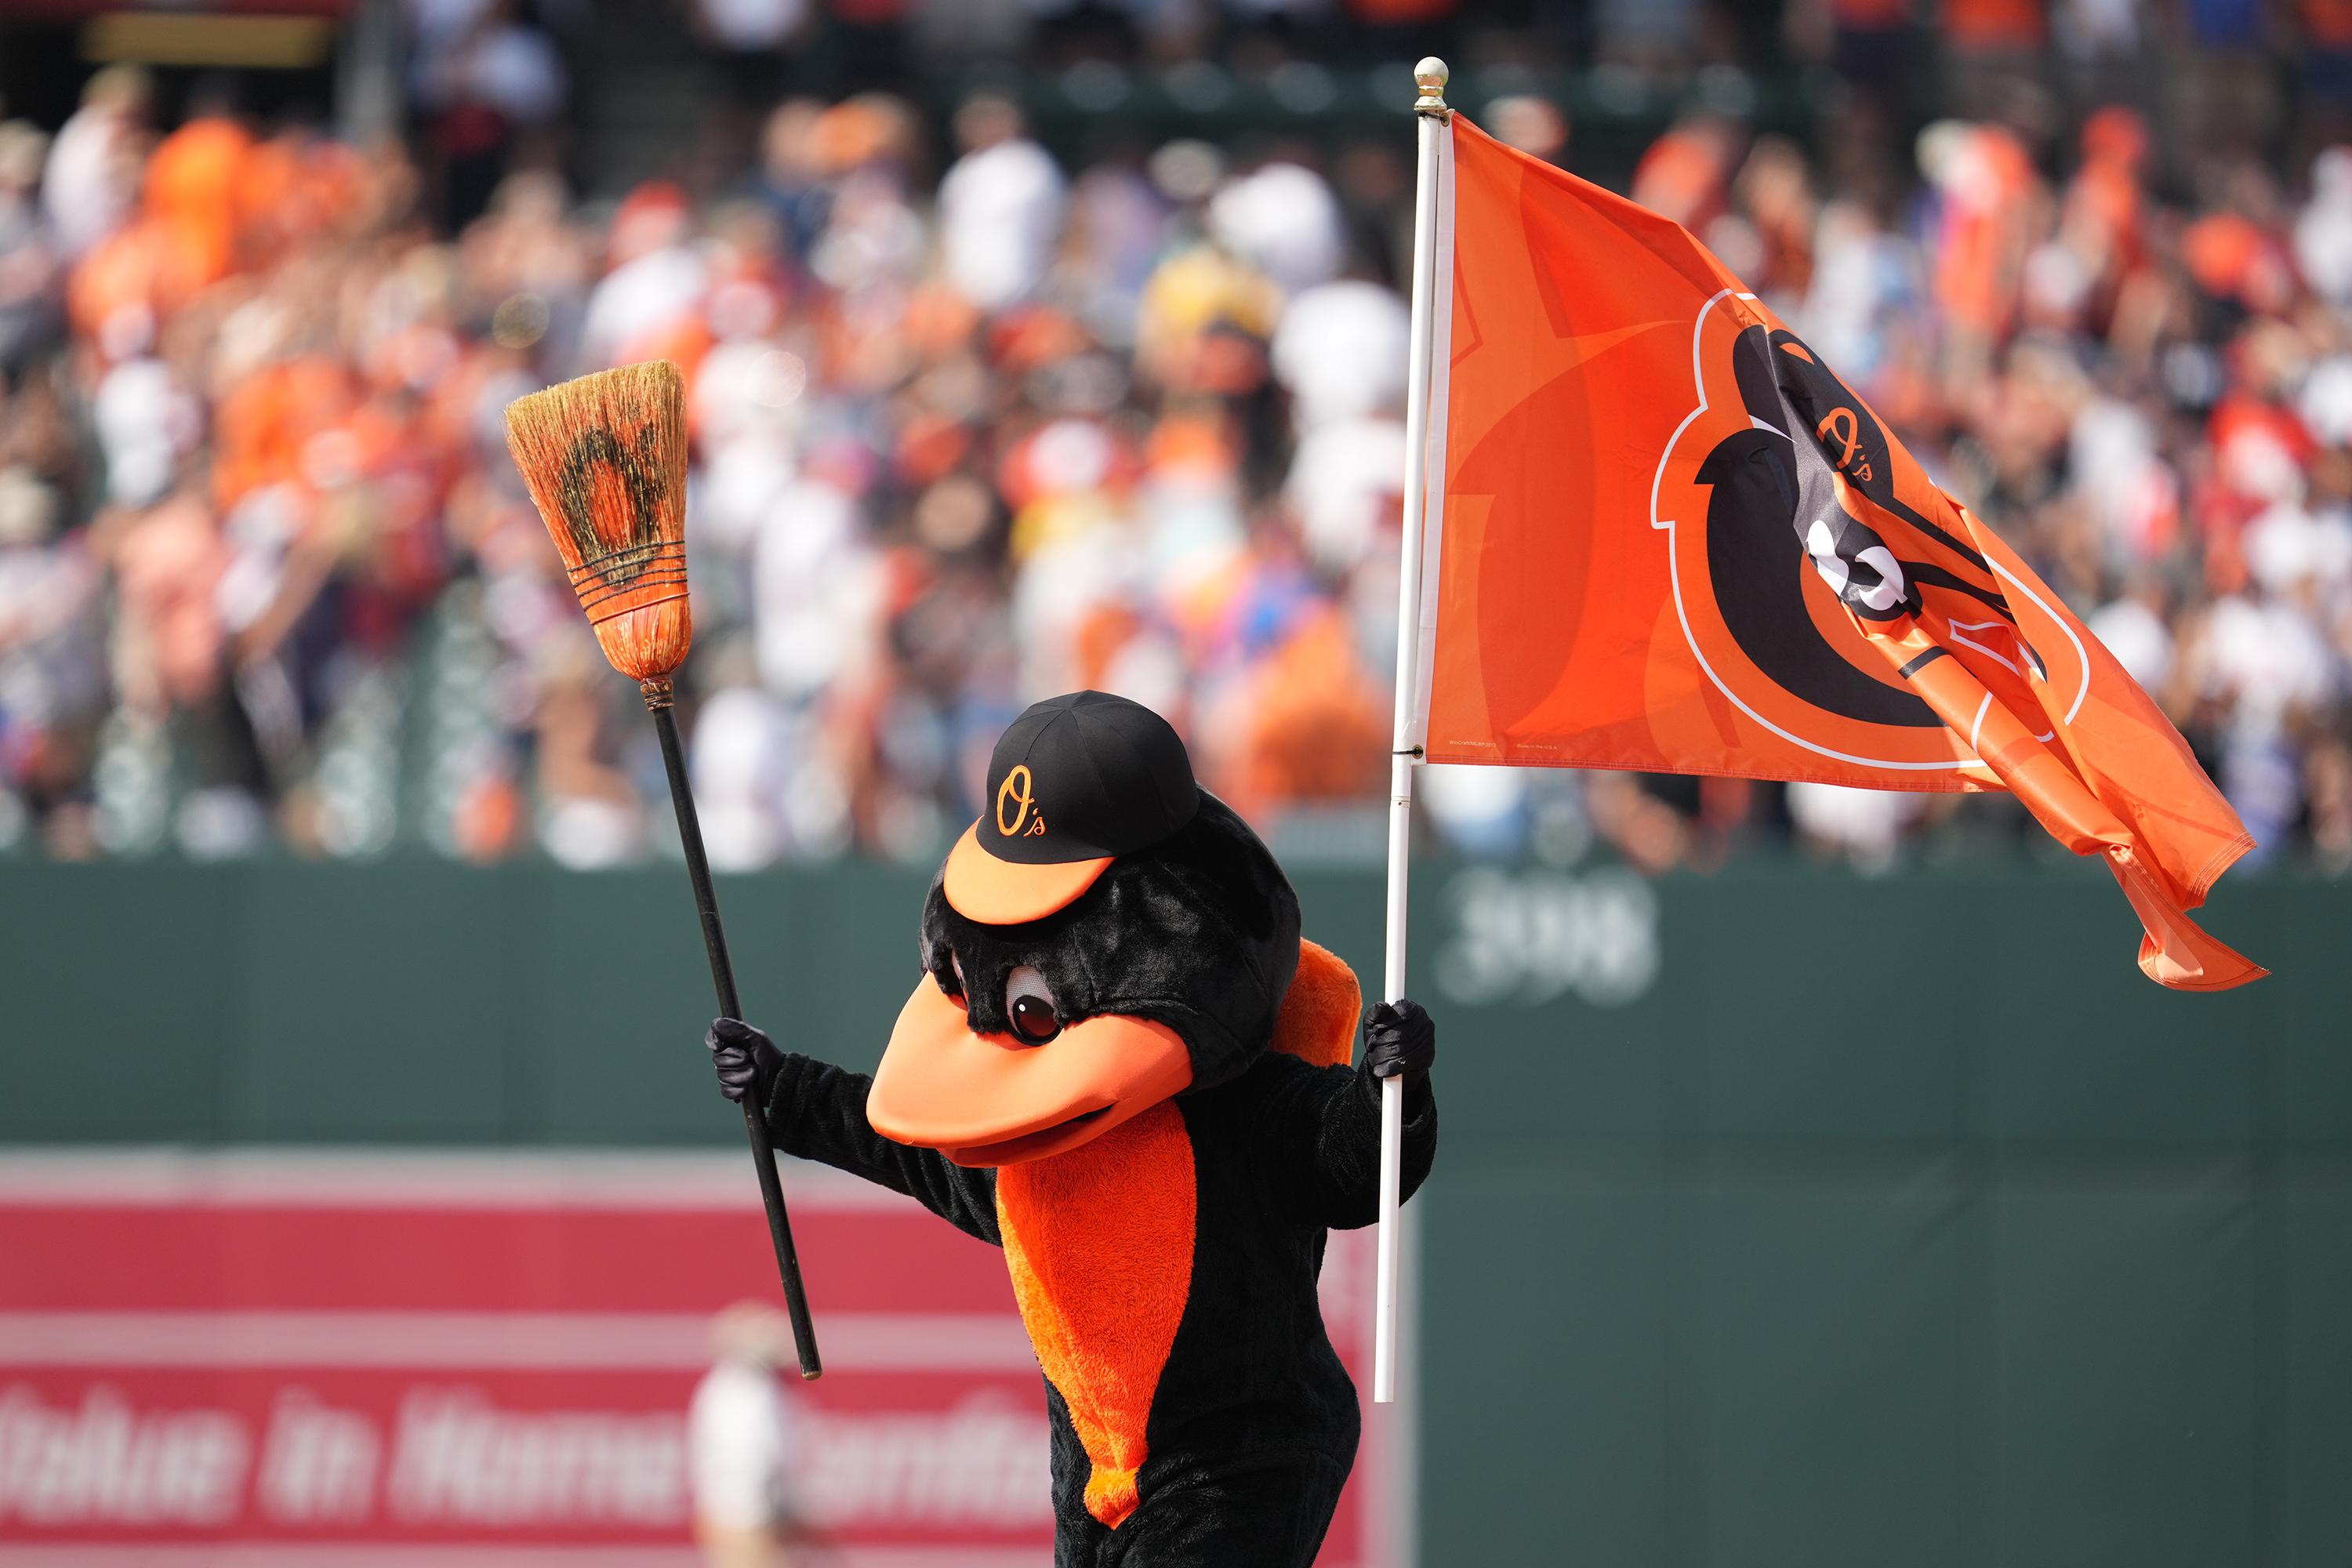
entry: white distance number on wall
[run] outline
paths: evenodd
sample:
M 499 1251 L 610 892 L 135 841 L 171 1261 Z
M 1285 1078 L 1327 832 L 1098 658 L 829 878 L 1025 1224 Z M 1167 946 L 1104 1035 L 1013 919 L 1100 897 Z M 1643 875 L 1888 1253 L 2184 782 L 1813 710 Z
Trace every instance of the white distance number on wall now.
M 1445 996 L 1461 1004 L 1538 1005 L 1572 994 L 1593 1006 L 1617 1006 L 1637 1000 L 1654 985 L 1660 962 L 1658 902 L 1651 886 L 1631 872 L 1608 868 L 1580 876 L 1552 870 L 1509 871 L 1480 867 L 1455 874 L 1444 891 L 1449 922 L 1435 961 L 1435 983 Z

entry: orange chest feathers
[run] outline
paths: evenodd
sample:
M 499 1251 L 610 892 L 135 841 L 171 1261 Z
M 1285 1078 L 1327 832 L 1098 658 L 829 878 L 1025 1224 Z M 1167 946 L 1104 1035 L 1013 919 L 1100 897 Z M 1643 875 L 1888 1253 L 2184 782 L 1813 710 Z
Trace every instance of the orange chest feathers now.
M 1115 1529 L 1138 1506 L 1137 1473 L 1147 1457 L 1146 1431 L 1150 1412 L 1187 1302 L 1192 1268 L 1198 1200 L 1192 1143 L 1180 1110 L 1164 1101 L 1087 1143 L 1051 1158 L 1000 1168 L 996 1188 L 997 1214 L 1015 1299 L 1042 1368 L 1064 1401 L 1092 1468 L 1085 1502 L 1094 1518 Z

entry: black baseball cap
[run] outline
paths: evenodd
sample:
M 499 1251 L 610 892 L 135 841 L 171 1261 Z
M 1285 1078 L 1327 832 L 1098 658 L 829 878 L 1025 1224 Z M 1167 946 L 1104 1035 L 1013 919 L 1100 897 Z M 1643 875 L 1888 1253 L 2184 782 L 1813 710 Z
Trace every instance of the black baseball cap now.
M 1051 914 L 1081 896 L 1115 858 L 1150 847 L 1189 824 L 1202 799 L 1182 742 L 1165 719 L 1133 700 L 1085 689 L 1037 702 L 1018 717 L 999 739 L 991 759 L 983 812 L 950 851 L 942 875 L 945 899 L 964 918 L 984 924 L 1019 924 Z

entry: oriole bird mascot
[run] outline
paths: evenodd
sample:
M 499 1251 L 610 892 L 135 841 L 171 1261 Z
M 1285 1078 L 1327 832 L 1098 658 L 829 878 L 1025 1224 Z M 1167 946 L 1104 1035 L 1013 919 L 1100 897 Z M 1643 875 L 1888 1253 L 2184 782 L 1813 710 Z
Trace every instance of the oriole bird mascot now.
M 751 1026 L 720 1019 L 707 1039 L 727 1096 L 758 1095 L 774 1145 L 907 1194 L 964 1231 L 1003 1248 L 1018 1307 L 1046 1380 L 1058 1568 L 1305 1568 L 1313 1562 L 1350 1468 L 1360 1434 L 1357 1399 L 1321 1321 L 1316 1285 L 1329 1227 L 1360 1227 L 1376 1218 L 1380 1079 L 1405 1077 L 1404 1192 L 1417 1188 L 1434 1157 L 1433 1025 L 1409 1001 L 1370 1010 L 1362 1066 L 1349 1068 L 1360 994 L 1347 965 L 1301 937 L 1297 895 L 1264 845 L 1232 810 L 1196 784 L 1182 742 L 1162 718 L 1130 701 L 1087 690 L 1035 704 L 1008 728 L 991 758 L 986 809 L 950 854 L 921 913 L 919 980 L 872 1079 L 777 1047 Z

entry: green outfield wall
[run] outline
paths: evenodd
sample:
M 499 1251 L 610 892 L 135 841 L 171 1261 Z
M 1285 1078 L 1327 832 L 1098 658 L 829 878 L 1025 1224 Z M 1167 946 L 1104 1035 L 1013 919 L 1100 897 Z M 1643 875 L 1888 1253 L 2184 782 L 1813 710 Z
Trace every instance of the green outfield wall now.
M 1870 880 L 1805 866 L 1754 861 L 1704 879 L 1424 865 L 1416 880 L 1413 989 L 1441 1019 L 1442 1154 L 1419 1209 L 1423 1564 L 1591 1564 L 1597 1568 L 2218 1568 L 2352 1564 L 2352 882 L 2250 876 L 2217 898 L 2210 924 L 2280 975 L 2227 996 L 2170 995 L 2138 977 L 2124 901 L 2095 868 L 2004 862 Z M 397 861 L 369 867 L 0 864 L 0 1142 L 726 1145 L 740 1125 L 713 1097 L 698 1039 L 709 996 L 684 879 L 672 868 L 596 875 Z M 786 1045 L 867 1066 L 910 984 L 921 876 L 845 866 L 724 881 L 721 890 L 750 1013 Z M 1375 873 L 1302 873 L 1308 932 L 1375 970 L 1381 900 Z

